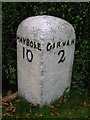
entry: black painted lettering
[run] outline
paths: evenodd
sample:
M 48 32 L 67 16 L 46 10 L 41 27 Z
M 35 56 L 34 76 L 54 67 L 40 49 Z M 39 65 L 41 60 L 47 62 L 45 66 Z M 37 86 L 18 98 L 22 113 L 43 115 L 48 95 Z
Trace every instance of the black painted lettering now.
M 38 43 L 38 50 L 42 51 L 41 50 L 41 43 Z
M 38 47 L 35 41 L 34 43 L 34 48 L 38 49 Z
M 65 56 L 64 58 L 65 52 L 64 50 L 60 50 L 58 53 L 59 56 L 61 53 L 60 61 L 59 59 L 58 63 L 66 61 L 65 60 Z
M 47 46 L 47 51 L 49 51 L 53 48 L 52 47 L 51 43 L 48 43 Z
M 66 45 L 66 41 L 64 41 L 62 43 L 64 47 Z
M 26 40 L 23 36 L 23 44 L 25 44 Z
M 67 45 L 71 45 L 69 43 L 69 39 L 67 42 Z
M 32 62 L 33 58 L 33 54 L 31 50 L 27 50 L 26 52 L 27 60 L 30 62 Z
M 19 41 L 20 42 L 22 43 L 22 38 L 20 36 Z
M 30 41 L 30 47 L 33 47 L 33 43 L 34 42 Z
M 23 60 L 25 56 L 25 48 L 23 46 Z
M 71 42 L 71 45 L 74 44 L 74 40 L 75 42 L 74 38 Z
M 57 42 L 57 48 L 60 47 L 60 42 Z
M 17 35 L 16 38 L 18 40 L 21 38 Z
M 53 43 L 53 50 L 55 47 L 55 43 Z
M 26 40 L 26 45 L 29 46 L 29 39 Z

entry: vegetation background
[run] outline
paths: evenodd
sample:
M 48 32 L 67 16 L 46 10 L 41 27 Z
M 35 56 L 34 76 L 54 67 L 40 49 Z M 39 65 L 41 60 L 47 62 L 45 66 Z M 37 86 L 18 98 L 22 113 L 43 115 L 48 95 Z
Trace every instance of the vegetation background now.
M 89 73 L 90 52 L 90 39 L 89 35 L 90 19 L 90 10 L 89 12 L 90 5 L 89 3 L 81 2 L 72 3 L 68 2 L 67 3 L 59 2 L 28 2 L 21 3 L 17 2 L 18 3 L 3 2 L 2 7 L 2 56 L 3 66 L 2 70 L 3 74 L 2 75 L 3 79 L 2 82 L 3 90 L 3 94 L 5 94 L 8 90 L 12 90 L 13 92 L 17 91 L 18 87 L 17 86 L 17 58 L 16 53 L 17 55 L 16 42 L 16 33 L 18 26 L 22 21 L 28 17 L 32 16 L 41 15 L 49 15 L 58 17 L 63 19 L 71 23 L 75 30 L 76 34 L 76 41 L 75 56 L 74 61 L 72 78 L 71 87 L 71 94 L 74 95 L 84 96 L 89 97 L 90 82 Z

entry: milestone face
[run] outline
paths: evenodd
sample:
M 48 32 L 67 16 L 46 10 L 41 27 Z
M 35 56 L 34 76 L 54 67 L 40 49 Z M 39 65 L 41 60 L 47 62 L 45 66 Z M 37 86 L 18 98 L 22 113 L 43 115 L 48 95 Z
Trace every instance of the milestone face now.
M 24 20 L 19 26 L 17 32 L 17 59 L 18 79 L 18 86 L 19 94 L 23 96 L 29 101 L 36 105 L 37 104 L 44 105 L 45 103 L 49 103 L 55 99 L 63 95 L 63 91 L 64 92 L 66 88 L 70 87 L 71 79 L 72 68 L 74 56 L 75 42 L 75 35 L 73 27 L 67 22 L 66 21 L 56 17 L 48 16 L 38 16 L 34 17 L 30 17 Z

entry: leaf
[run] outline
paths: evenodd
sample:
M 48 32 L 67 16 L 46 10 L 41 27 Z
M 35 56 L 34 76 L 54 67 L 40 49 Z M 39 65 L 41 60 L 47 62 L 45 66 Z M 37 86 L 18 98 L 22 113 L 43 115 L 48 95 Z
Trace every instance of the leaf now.
M 61 98 L 60 98 L 58 103 L 60 103 L 61 105 L 63 98 L 62 96 Z
M 57 105 L 56 106 L 56 107 L 60 107 L 60 106 L 62 102 L 63 98 L 62 96 L 59 100 Z
M 12 94 L 13 95 L 6 96 L 2 98 L 2 102 L 12 101 L 13 100 L 17 97 L 18 93 L 19 92 L 16 92 Z
M 30 118 L 30 114 L 28 112 L 27 117 L 28 118 Z
M 8 106 L 9 104 L 6 102 L 5 104 L 3 101 L 2 105 L 4 106 Z
M 53 109 L 54 107 L 55 106 L 50 106 L 50 109 Z
M 13 104 L 10 102 L 6 110 L 9 111 L 13 111 L 14 108 L 15 110 L 15 106 L 13 106 Z
M 55 115 L 59 116 L 59 113 L 57 112 L 53 109 L 50 111 Z
M 59 116 L 59 113 L 55 110 L 54 106 L 50 106 L 50 111 L 55 115 Z
M 1 116 L 12 116 L 8 113 L 6 113 Z
M 13 105 L 10 101 L 10 107 L 13 107 Z
M 9 101 L 5 102 L 2 102 L 2 104 L 6 109 L 8 112 L 12 111 L 10 112 L 15 112 L 16 111 L 16 107 L 11 103 L 13 102 L 7 102 Z
M 37 114 L 36 112 L 35 117 L 42 117 L 42 114 L 38 113 Z
M 13 114 L 16 110 L 16 107 L 13 107 L 15 108 L 12 110 Z

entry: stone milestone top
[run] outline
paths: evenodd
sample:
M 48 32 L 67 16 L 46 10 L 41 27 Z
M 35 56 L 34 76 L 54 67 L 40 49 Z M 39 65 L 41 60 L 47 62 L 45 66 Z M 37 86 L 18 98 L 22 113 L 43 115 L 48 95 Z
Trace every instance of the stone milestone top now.
M 71 24 L 64 20 L 59 18 L 45 15 L 41 16 L 30 17 L 22 21 L 18 28 L 17 35 L 19 30 L 19 35 L 20 33 L 23 37 L 27 37 L 30 38 L 34 40 L 35 38 L 38 39 L 38 37 L 42 42 L 42 38 L 44 41 L 45 39 L 43 39 L 43 38 L 48 35 L 48 38 L 54 37 L 58 38 L 56 37 L 62 32 L 66 33 L 63 35 L 62 33 L 62 37 L 65 37 L 67 35 L 71 37 L 73 32 L 74 32 L 74 30 Z M 24 36 L 23 32 L 26 33 Z M 39 37 L 40 34 L 41 38 L 41 40 Z
M 36 43 L 38 44 L 36 48 L 35 45 L 36 47 L 35 42 L 33 44 L 33 41 L 43 42 L 44 41 L 46 43 L 45 41 L 50 41 L 51 39 L 53 40 L 54 38 L 58 39 L 58 42 L 61 41 L 60 45 L 61 44 L 62 47 L 63 45 L 61 38 L 62 39 L 63 37 L 64 41 L 63 39 L 64 42 L 67 38 L 69 40 L 68 42 L 67 40 L 68 44 L 72 44 L 71 38 L 72 36 L 73 38 L 72 33 L 74 33 L 74 30 L 71 24 L 66 21 L 59 18 L 45 15 L 41 16 L 30 17 L 24 20 L 21 23 L 18 28 L 17 35 L 17 40 L 18 38 L 20 39 L 19 42 L 21 39 L 22 44 L 26 44 L 28 46 L 32 47 L 32 46 L 37 49 L 39 50 L 43 49 L 41 44 L 40 43 Z M 57 43 L 56 44 L 55 48 L 59 47 L 60 46 L 59 43 Z M 58 38 L 59 34 L 62 34 L 59 39 Z M 48 38 L 44 38 L 47 36 L 48 36 Z M 19 30 L 19 34 L 18 32 Z M 70 36 L 70 39 L 69 38 Z M 29 44 L 30 43 L 32 44 Z
M 20 95 L 23 96 L 29 101 L 34 104 L 38 104 L 42 105 L 50 103 L 61 96 L 62 96 L 66 88 L 70 87 L 72 70 L 73 61 L 74 57 L 75 43 L 75 32 L 71 24 L 64 20 L 56 17 L 45 15 L 41 16 L 38 16 L 30 17 L 22 21 L 19 26 L 17 32 L 17 60 L 18 80 L 18 90 Z

